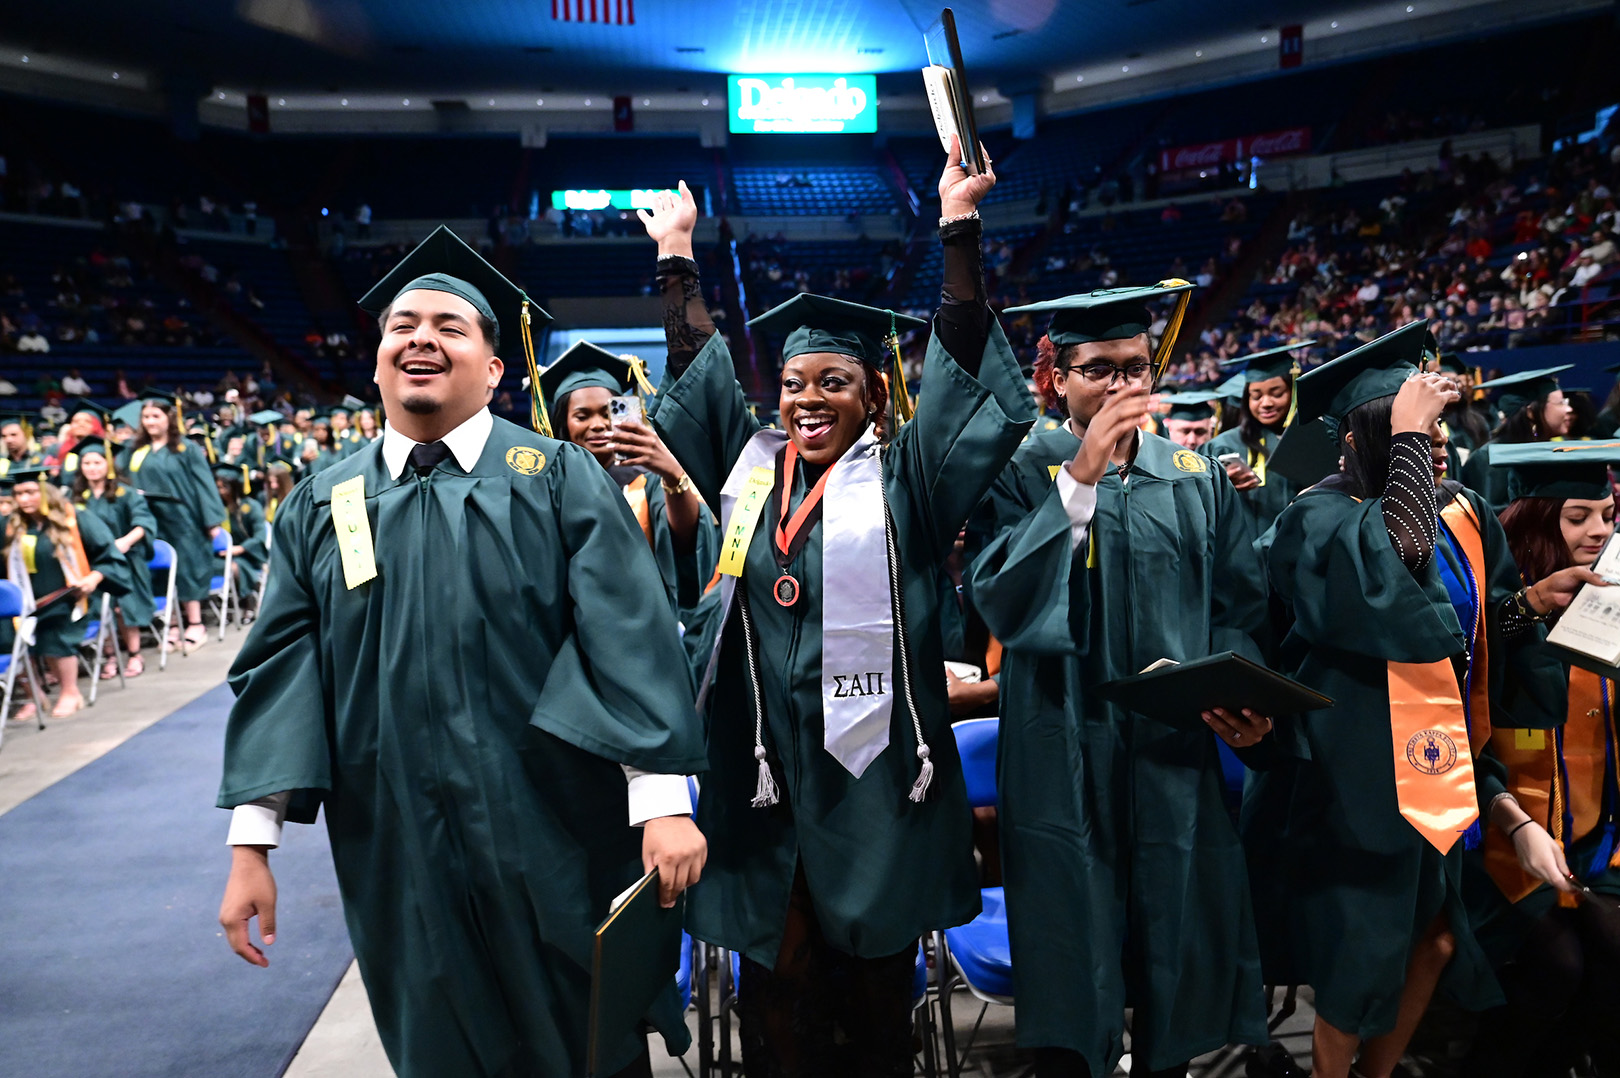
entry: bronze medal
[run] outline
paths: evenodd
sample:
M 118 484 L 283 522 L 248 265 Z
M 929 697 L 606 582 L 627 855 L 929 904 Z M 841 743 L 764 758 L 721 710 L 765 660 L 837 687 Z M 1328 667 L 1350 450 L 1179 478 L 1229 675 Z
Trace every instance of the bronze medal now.
M 792 575 L 785 573 L 774 583 L 773 593 L 778 604 L 785 608 L 790 608 L 795 605 L 799 597 L 799 585 L 797 581 Z

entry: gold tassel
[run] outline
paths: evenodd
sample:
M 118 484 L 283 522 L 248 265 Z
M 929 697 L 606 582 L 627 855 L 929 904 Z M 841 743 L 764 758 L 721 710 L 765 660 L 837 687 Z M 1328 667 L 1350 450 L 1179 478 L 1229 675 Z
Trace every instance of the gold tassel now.
M 884 341 L 885 346 L 892 352 L 893 360 L 892 373 L 888 380 L 895 421 L 895 431 L 915 416 L 915 408 L 910 396 L 905 374 L 895 319 L 895 312 L 888 310 L 891 321 L 890 330 Z
M 1153 372 L 1153 380 L 1156 385 L 1167 367 L 1191 298 L 1191 290 L 1178 294 L 1176 308 L 1167 323 L 1166 330 L 1154 359 Z M 1180 279 L 1169 279 L 1159 282 L 1157 288 L 1185 287 L 1190 282 Z
M 1298 396 L 1296 387 L 1302 372 L 1299 362 L 1296 358 L 1292 364 L 1290 373 L 1291 379 L 1290 393 L 1291 401 L 1289 410 L 1285 418 L 1284 428 L 1292 426 L 1296 417 L 1298 409 Z
M 641 357 L 626 353 L 622 358 L 627 362 L 633 379 L 642 394 L 646 397 L 656 396 L 658 390 L 651 383 L 647 375 L 645 362 Z
M 243 479 L 243 496 L 249 496 L 252 494 L 249 465 L 243 464 L 241 468 Z
M 529 377 L 531 402 L 531 424 L 536 432 L 550 439 L 553 435 L 541 386 L 531 329 L 530 302 L 525 294 L 521 310 L 521 337 Z

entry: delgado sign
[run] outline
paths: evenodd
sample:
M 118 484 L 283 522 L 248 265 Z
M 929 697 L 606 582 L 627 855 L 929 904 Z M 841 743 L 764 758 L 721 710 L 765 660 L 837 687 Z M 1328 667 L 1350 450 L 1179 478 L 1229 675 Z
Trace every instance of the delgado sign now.
M 732 75 L 728 79 L 729 129 L 732 133 L 853 133 L 876 131 L 876 78 L 870 75 Z
M 1309 152 L 1311 145 L 1311 129 L 1307 126 L 1178 147 L 1161 151 L 1161 172 L 1172 172 L 1216 167 L 1222 163 L 1253 157 L 1268 158 Z

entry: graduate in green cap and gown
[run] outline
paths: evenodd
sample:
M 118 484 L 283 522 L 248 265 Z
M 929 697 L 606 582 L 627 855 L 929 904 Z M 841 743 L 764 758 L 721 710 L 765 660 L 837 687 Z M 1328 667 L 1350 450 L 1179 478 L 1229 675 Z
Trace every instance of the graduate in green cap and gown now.
M 797 1077 L 911 1075 L 911 987 L 919 935 L 970 920 L 981 907 L 965 786 L 952 734 L 941 646 L 938 576 L 970 511 L 1028 430 L 1035 413 L 1016 360 L 985 300 L 977 206 L 995 175 L 970 175 L 954 153 L 940 181 L 945 286 L 913 420 L 903 390 L 893 334 L 922 326 L 922 321 L 840 300 L 801 294 L 751 323 L 784 339 L 779 399 L 782 430 L 766 429 L 747 407 L 730 354 L 704 308 L 691 239 L 698 211 L 688 189 L 661 193 L 642 218 L 655 241 L 670 357 L 652 423 L 722 523 L 720 617 L 726 621 L 704 683 L 710 766 L 697 813 L 714 853 L 687 918 L 692 935 L 742 954 L 739 1012 L 747 1071 Z
M 1565 365 L 1516 373 L 1478 384 L 1478 390 L 1502 390 L 1496 404 L 1504 418 L 1493 432 L 1491 441 L 1474 449 L 1464 465 L 1461 478 L 1464 485 L 1484 496 L 1496 513 L 1508 504 L 1507 474 L 1490 466 L 1493 445 L 1552 441 L 1568 435 L 1574 413 L 1554 376 L 1574 366 Z
M 1462 467 L 1471 453 L 1490 440 L 1492 431 L 1497 422 L 1494 411 L 1477 388 L 1477 371 L 1455 353 L 1442 353 L 1430 349 L 1426 343 L 1427 369 L 1447 375 L 1458 385 L 1463 399 L 1447 408 L 1442 417 L 1454 466 L 1448 475 L 1460 481 Z
M 969 573 L 969 595 L 1004 648 L 998 778 L 1005 887 L 1020 1045 L 1037 1049 L 1036 1072 L 1041 1078 L 1109 1075 L 1124 1051 L 1125 1010 L 1132 1007 L 1132 1073 L 1184 1076 L 1189 1059 L 1227 1044 L 1266 1042 L 1265 1007 L 1242 848 L 1225 803 L 1217 737 L 1257 764 L 1271 749 L 1269 716 L 1211 713 L 1197 730 L 1169 726 L 1105 702 L 1093 688 L 1165 659 L 1190 660 L 1230 649 L 1260 659 L 1252 634 L 1265 624 L 1266 592 L 1250 524 L 1227 474 L 1201 453 L 1140 430 L 1155 372 L 1174 346 L 1173 336 L 1151 348 L 1149 300 L 1183 303 L 1191 285 L 1114 289 L 1031 306 L 1054 316 L 1038 345 L 1035 384 L 1070 417 L 1062 428 L 1027 440 L 980 507 L 974 533 L 989 539 Z
M 179 407 L 172 401 L 151 398 L 142 403 L 139 432 L 117 457 L 118 472 L 145 495 L 158 526 L 156 538 L 170 543 L 176 551 L 175 579 L 177 600 L 181 603 L 185 623 L 183 646 L 188 653 L 205 644 L 208 635 L 202 621 L 202 602 L 208 597 L 214 564 L 212 538 L 222 530 L 226 513 L 216 490 L 206 451 L 181 435 Z M 169 645 L 181 643 L 179 626 L 174 627 Z
M 91 598 L 100 587 L 116 598 L 130 590 L 127 562 L 107 527 L 91 513 L 78 514 L 64 492 L 52 485 L 45 468 L 15 468 L 7 476 L 15 506 L 0 535 L 6 578 L 22 590 L 24 615 L 17 630 L 29 635 L 32 653 L 44 660 L 44 666 L 58 679 L 60 687 L 50 715 L 66 719 L 85 705 L 78 687 L 78 651 L 86 635 L 86 618 L 99 616 L 99 609 L 90 609 Z M 36 613 L 36 606 L 65 588 L 75 589 Z M 14 719 L 32 719 L 34 704 L 25 704 Z
M 700 875 L 706 846 L 693 824 L 685 774 L 706 767 L 677 631 L 646 544 L 617 488 L 585 450 L 492 417 L 487 405 L 503 374 L 500 348 L 518 348 L 530 320 L 547 316 L 448 229 L 438 229 L 360 302 L 383 326 L 374 378 L 393 418 L 383 439 L 298 485 L 276 516 L 276 573 L 229 679 L 237 695 L 227 730 L 220 806 L 233 808 L 233 864 L 220 914 L 230 946 L 251 963 L 267 964 L 248 927 L 256 916 L 266 945 L 277 938 L 275 890 L 268 859 L 284 818 L 308 824 L 323 807 L 347 922 L 380 1037 L 400 1078 L 577 1078 L 586 1068 L 592 937 L 615 895 L 655 868 L 666 906 Z M 651 1074 L 644 1037 L 629 1035 L 603 1044 L 597 1074 Z M 675 1052 L 689 1042 L 672 981 L 652 1016 Z M 616 676 L 628 647 L 642 661 L 634 679 Z
M 158 525 L 142 492 L 126 484 L 117 472 L 113 455 L 102 442 L 86 442 L 79 447 L 79 465 L 72 489 L 74 504 L 81 513 L 96 516 L 114 536 L 115 545 L 126 557 L 130 586 L 126 592 L 113 598 L 126 657 L 123 673 L 127 679 L 144 673 L 144 660 L 141 654 L 141 631 L 152 624 L 157 614 L 149 566 Z M 108 658 L 99 675 L 106 681 L 117 675 L 116 658 Z
M 1552 665 L 1546 714 L 1496 726 L 1477 763 L 1482 804 L 1487 805 L 1485 841 L 1465 859 L 1464 889 L 1478 937 L 1497 972 L 1507 1003 L 1485 1015 L 1462 1072 L 1480 1078 L 1511 1078 L 1530 1073 L 1567 1073 L 1589 1053 L 1599 1074 L 1620 1073 L 1620 1041 L 1612 1018 L 1620 1001 L 1620 922 L 1613 910 L 1620 893 L 1620 852 L 1616 839 L 1616 806 L 1620 801 L 1620 768 L 1616 765 L 1615 680 L 1563 662 L 1549 649 Z M 1523 615 L 1536 620 L 1557 619 L 1575 594 L 1568 583 L 1604 585 L 1591 568 L 1615 530 L 1615 506 L 1609 469 L 1620 464 L 1616 444 L 1570 442 L 1503 445 L 1493 454 L 1493 467 L 1507 471 L 1512 501 L 1500 517 L 1523 581 L 1531 582 L 1516 599 Z
M 699 526 L 709 516 L 684 469 L 639 415 L 625 412 L 628 401 L 639 403 L 638 390 L 652 391 L 638 359 L 618 356 L 585 340 L 574 344 L 540 375 L 540 384 L 551 411 L 553 433 L 588 450 L 607 470 L 623 493 L 656 558 L 665 588 L 684 625 L 689 611 L 696 607 L 713 566 L 702 572 L 695 563 Z
M 1201 450 L 1214 438 L 1217 421 L 1215 404 L 1220 398 L 1212 391 L 1188 391 L 1183 393 L 1160 395 L 1160 403 L 1170 406 L 1160 422 L 1166 439 L 1183 448 Z
M 1294 382 L 1300 371 L 1294 352 L 1314 344 L 1314 340 L 1302 340 L 1222 363 L 1223 369 L 1234 370 L 1242 377 L 1243 395 L 1240 424 L 1216 436 L 1203 451 L 1224 467 L 1253 523 L 1255 536 L 1264 533 L 1299 490 L 1287 477 L 1271 471 L 1268 466 L 1284 430 L 1294 411 Z
M 1274 917 L 1261 916 L 1263 931 L 1284 933 L 1300 979 L 1315 988 L 1314 1074 L 1389 1078 L 1437 987 L 1465 1007 L 1478 1008 L 1499 1002 L 1493 975 L 1471 927 L 1461 893 L 1463 849 L 1479 842 L 1477 757 L 1495 724 L 1539 707 L 1524 678 L 1504 675 L 1532 657 L 1539 631 L 1511 605 L 1520 583 L 1503 532 L 1482 498 L 1447 479 L 1440 414 L 1461 396 L 1454 382 L 1439 373 L 1419 373 L 1425 323 L 1419 320 L 1310 372 L 1300 378 L 1298 424 L 1325 417 L 1343 459 L 1342 468 L 1300 494 L 1263 539 L 1272 583 L 1294 620 L 1281 649 L 1284 669 L 1335 702 L 1294 719 L 1291 751 L 1298 758 L 1286 817 L 1279 832 L 1264 835 L 1249 818 L 1249 841 L 1274 844 L 1275 885 L 1287 898 Z
M 229 534 L 230 551 L 236 580 L 234 585 L 239 601 L 244 605 L 251 605 L 257 593 L 260 577 L 268 558 L 268 540 L 264 510 L 258 502 L 244 495 L 245 465 L 218 464 L 214 469 L 216 487 L 226 509 L 226 527 Z M 223 567 L 223 554 L 216 559 L 216 567 Z
M 43 455 L 34 437 L 26 416 L 20 413 L 13 413 L 8 415 L 0 415 L 0 478 L 5 478 L 15 469 L 36 467 L 43 463 Z

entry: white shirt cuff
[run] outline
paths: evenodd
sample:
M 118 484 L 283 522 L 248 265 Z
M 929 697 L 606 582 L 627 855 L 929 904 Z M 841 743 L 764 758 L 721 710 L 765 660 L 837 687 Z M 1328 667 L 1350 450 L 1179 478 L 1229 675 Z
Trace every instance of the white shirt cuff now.
M 290 792 L 280 792 L 234 807 L 227 841 L 229 845 L 244 845 L 277 847 L 280 843 L 282 826 L 290 798 Z
M 629 825 L 640 826 L 652 819 L 667 816 L 690 816 L 694 812 L 687 776 L 644 772 L 628 765 L 622 765 L 628 784 Z
M 1062 503 L 1071 523 L 1071 551 L 1078 549 L 1085 540 L 1096 506 L 1096 486 L 1083 484 L 1073 477 L 1068 468 L 1068 461 L 1058 471 L 1054 480 Z

